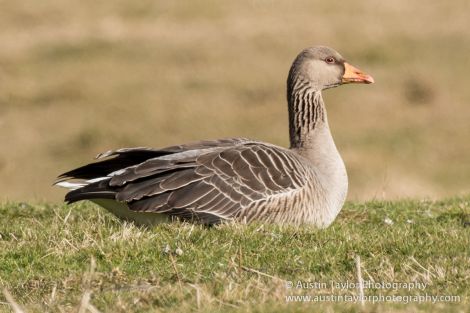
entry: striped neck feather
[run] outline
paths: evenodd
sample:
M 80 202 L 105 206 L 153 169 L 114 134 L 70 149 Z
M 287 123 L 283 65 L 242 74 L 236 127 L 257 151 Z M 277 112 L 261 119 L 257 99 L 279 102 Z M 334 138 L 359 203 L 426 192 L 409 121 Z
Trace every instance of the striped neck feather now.
M 314 134 L 316 129 L 327 126 L 327 120 L 325 106 L 322 98 L 321 91 L 314 90 L 311 86 L 309 82 L 298 78 L 294 83 L 288 85 L 288 99 L 289 121 L 289 128 L 291 148 L 309 148 L 305 146 L 311 141 L 309 140 Z

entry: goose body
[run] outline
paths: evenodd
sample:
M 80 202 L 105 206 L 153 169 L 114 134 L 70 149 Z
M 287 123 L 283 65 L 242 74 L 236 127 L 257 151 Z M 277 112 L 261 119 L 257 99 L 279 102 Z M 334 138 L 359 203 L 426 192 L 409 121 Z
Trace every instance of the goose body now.
M 102 206 L 120 218 L 147 225 L 170 221 L 174 217 L 209 224 L 219 223 L 224 221 L 263 222 L 286 224 L 309 224 L 322 228 L 331 224 L 343 206 L 347 194 L 348 182 L 345 166 L 336 148 L 329 128 L 325 106 L 321 94 L 321 90 L 347 83 L 372 83 L 373 79 L 350 65 L 333 49 L 319 46 L 306 49 L 299 54 L 292 65 L 287 82 L 287 95 L 289 115 L 290 149 L 284 148 L 267 143 L 243 138 L 232 138 L 198 142 L 158 149 L 144 148 L 126 148 L 107 152 L 98 156 L 99 161 L 72 170 L 61 175 L 56 184 L 70 189 L 65 198 L 68 203 L 84 200 L 90 200 Z

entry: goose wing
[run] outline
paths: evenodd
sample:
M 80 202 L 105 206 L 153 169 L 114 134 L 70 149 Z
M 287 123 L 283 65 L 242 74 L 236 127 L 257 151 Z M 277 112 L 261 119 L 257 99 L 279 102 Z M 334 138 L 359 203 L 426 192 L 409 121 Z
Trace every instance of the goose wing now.
M 272 145 L 238 138 L 213 141 L 209 141 L 155 150 L 143 148 L 131 149 L 123 149 L 106 153 L 100 156 L 113 158 L 88 165 L 61 175 L 60 179 L 65 180 L 73 178 L 88 179 L 88 184 L 66 194 L 66 201 L 73 202 L 85 199 L 106 198 L 126 203 L 131 211 L 161 213 L 186 219 L 194 219 L 210 224 L 239 217 L 257 201 L 268 201 L 272 197 L 302 188 L 305 184 L 305 176 L 306 166 L 296 154 L 286 149 Z M 119 158 L 126 167 L 118 169 L 114 167 Z M 97 168 L 106 170 L 97 175 L 91 173 Z M 137 163 L 131 165 L 130 159 L 138 159 Z M 150 156 L 143 161 L 143 155 Z M 105 172 L 105 176 L 99 177 Z

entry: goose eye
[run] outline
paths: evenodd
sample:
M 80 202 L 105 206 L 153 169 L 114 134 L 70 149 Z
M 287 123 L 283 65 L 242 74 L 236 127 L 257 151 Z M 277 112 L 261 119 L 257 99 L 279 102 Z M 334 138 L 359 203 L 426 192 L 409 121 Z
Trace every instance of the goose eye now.
M 325 60 L 326 63 L 331 64 L 335 63 L 335 59 L 332 57 L 327 57 Z

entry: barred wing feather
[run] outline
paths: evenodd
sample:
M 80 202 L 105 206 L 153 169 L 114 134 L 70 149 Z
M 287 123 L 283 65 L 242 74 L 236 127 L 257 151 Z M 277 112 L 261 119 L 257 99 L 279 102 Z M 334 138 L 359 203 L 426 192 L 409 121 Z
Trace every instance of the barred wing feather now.
M 305 185 L 306 167 L 300 156 L 284 148 L 259 142 L 238 138 L 208 141 L 156 150 L 143 148 L 125 149 L 105 153 L 99 157 L 113 157 L 107 160 L 85 166 L 62 175 L 60 180 L 77 179 L 86 179 L 92 182 L 67 194 L 66 199 L 69 203 L 85 199 L 113 199 L 127 204 L 131 211 L 160 213 L 187 219 L 196 219 L 203 223 L 212 223 L 239 218 L 249 218 L 258 214 L 249 210 L 256 202 L 269 202 L 269 198 L 300 189 Z M 98 167 L 103 170 L 99 173 L 104 177 L 96 177 Z M 133 156 L 137 156 L 135 163 L 130 161 Z M 126 164 L 125 168 L 118 168 L 119 164 Z

